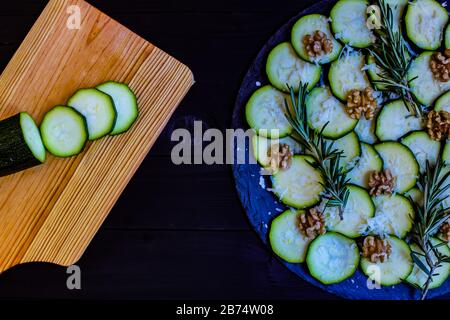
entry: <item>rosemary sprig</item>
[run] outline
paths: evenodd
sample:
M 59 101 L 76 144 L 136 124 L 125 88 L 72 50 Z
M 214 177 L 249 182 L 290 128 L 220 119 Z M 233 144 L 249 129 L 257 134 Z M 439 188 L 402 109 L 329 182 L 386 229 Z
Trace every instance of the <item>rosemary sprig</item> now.
M 435 245 L 431 242 L 430 238 L 436 234 L 441 226 L 448 218 L 449 208 L 444 208 L 442 202 L 449 196 L 445 196 L 446 191 L 450 189 L 450 184 L 444 184 L 450 175 L 450 171 L 442 175 L 445 163 L 441 161 L 440 157 L 435 166 L 431 166 L 427 160 L 425 172 L 420 175 L 419 180 L 419 186 L 423 193 L 423 204 L 421 205 L 416 203 L 410 199 L 416 215 L 416 220 L 412 232 L 412 241 L 419 247 L 422 252 L 412 252 L 412 258 L 414 262 L 427 276 L 427 280 L 421 289 L 422 291 L 421 300 L 425 299 L 427 295 L 429 288 L 437 269 L 445 262 L 450 262 L 450 257 L 441 254 L 437 249 L 441 244 Z
M 416 117 L 423 117 L 423 111 L 420 104 L 411 93 L 410 84 L 416 78 L 408 79 L 407 73 L 412 61 L 411 54 L 399 28 L 401 26 L 396 27 L 392 9 L 384 0 L 376 0 L 380 9 L 381 19 L 381 28 L 377 31 L 378 39 L 373 46 L 369 49 L 369 53 L 374 57 L 376 64 L 380 70 L 379 75 L 380 79 L 373 82 L 380 85 L 381 91 L 387 91 L 395 93 L 403 100 L 409 112 Z
M 314 163 L 310 164 L 320 172 L 324 180 L 322 184 L 325 190 L 324 196 L 327 200 L 326 206 L 339 208 L 339 214 L 341 219 L 343 219 L 343 211 L 347 203 L 349 195 L 349 191 L 346 187 L 349 181 L 343 168 L 340 164 L 343 152 L 334 148 L 334 142 L 327 141 L 323 136 L 323 132 L 328 123 L 319 131 L 310 129 L 308 122 L 306 108 L 306 100 L 308 84 L 299 83 L 299 89 L 297 98 L 293 88 L 288 85 L 290 93 L 291 106 L 285 100 L 285 111 L 287 118 L 294 129 L 296 134 L 294 137 L 314 159 Z

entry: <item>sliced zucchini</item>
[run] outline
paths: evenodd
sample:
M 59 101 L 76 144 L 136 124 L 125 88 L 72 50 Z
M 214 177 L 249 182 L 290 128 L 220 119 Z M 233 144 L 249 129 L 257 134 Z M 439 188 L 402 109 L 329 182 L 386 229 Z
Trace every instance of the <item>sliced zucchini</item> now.
M 352 276 L 356 270 L 359 263 L 360 257 L 359 251 L 355 241 L 337 233 L 332 232 L 328 232 L 314 239 L 309 248 L 306 259 L 307 265 L 312 276 L 324 284 L 331 284 L 338 283 Z
M 361 231 L 363 230 L 363 226 L 367 224 L 369 218 L 373 217 L 375 213 L 375 207 L 370 196 L 366 190 L 356 185 L 348 185 L 349 195 L 348 201 L 343 212 L 343 219 L 341 220 L 337 207 L 327 207 L 324 211 L 325 219 L 328 230 L 340 233 L 350 238 L 355 238 L 361 235 Z
M 443 110 L 449 112 L 450 112 L 450 91 L 447 91 L 436 100 L 434 109 L 435 111 L 439 111 Z
M 357 124 L 358 120 L 352 119 L 345 110 L 345 106 L 337 99 L 332 94 L 328 87 L 319 87 L 312 90 L 306 100 L 306 107 L 309 126 L 313 129 L 321 131 L 326 124 L 326 126 L 323 132 L 324 137 L 334 139 L 342 137 L 354 129 Z
M 410 87 L 412 92 L 419 102 L 426 106 L 430 106 L 437 98 L 450 89 L 450 81 L 445 82 L 441 82 L 435 79 L 430 69 L 430 59 L 433 53 L 428 51 L 429 52 L 424 52 L 412 61 L 408 73 L 408 79 L 410 79 Z
M 308 85 L 308 90 L 312 89 L 320 80 L 322 66 L 307 62 L 299 58 L 290 43 L 284 42 L 275 47 L 270 53 L 267 61 L 266 70 L 269 80 L 273 86 L 282 91 L 289 92 L 287 85 L 288 85 L 298 91 L 298 87 L 300 82 Z
M 113 100 L 115 108 L 117 112 L 117 119 L 113 129 L 110 135 L 117 135 L 128 131 L 138 118 L 139 112 L 138 108 L 137 99 L 135 95 L 128 85 L 112 81 L 110 81 L 97 86 L 97 89 L 109 95 Z
M 409 132 L 419 130 L 423 127 L 421 119 L 410 114 L 402 100 L 395 100 L 383 106 L 377 118 L 375 132 L 378 138 L 382 141 L 396 140 L 403 136 Z
M 286 100 L 289 104 L 289 97 L 271 86 L 264 86 L 256 91 L 251 97 L 246 106 L 246 118 L 251 128 L 255 129 L 258 135 L 262 135 L 270 138 L 273 134 L 273 130 L 277 131 L 279 139 L 288 135 L 292 132 L 292 127 L 289 122 L 284 113 Z
M 114 128 L 116 122 L 117 114 L 113 99 L 108 95 L 96 89 L 79 89 L 68 101 L 68 106 L 72 107 L 84 116 L 87 122 L 88 130 L 89 140 L 96 140 L 110 134 Z
M 356 51 L 352 51 L 342 56 L 331 64 L 328 76 L 331 89 L 334 95 L 342 101 L 346 101 L 347 94 L 353 89 L 362 90 L 368 87 L 372 87 L 364 70 L 363 69 L 365 64 L 365 56 L 360 52 Z
M 303 211 L 286 210 L 272 221 L 269 233 L 269 238 L 272 249 L 279 257 L 288 262 L 293 263 L 301 263 L 305 261 L 307 249 L 311 240 L 300 231 L 298 227 L 299 216 L 306 213 Z
M 328 18 L 319 14 L 310 14 L 299 19 L 294 25 L 291 34 L 291 42 L 296 52 L 303 60 L 320 64 L 325 64 L 337 59 L 342 49 L 342 45 L 336 40 L 331 32 Z M 333 47 L 331 52 L 314 58 L 310 57 L 306 51 L 303 41 L 305 36 L 314 34 L 315 31 L 321 31 L 332 41 Z
M 368 55 L 367 58 L 366 63 L 366 67 L 368 75 L 374 86 L 377 90 L 384 91 L 386 90 L 386 86 L 382 85 L 375 82 L 381 80 L 380 73 L 381 75 L 381 70 L 376 63 L 375 59 L 372 55 Z
M 370 174 L 375 171 L 381 171 L 383 167 L 383 162 L 381 158 L 375 150 L 371 145 L 365 143 L 361 143 L 361 157 L 356 162 L 356 166 L 347 174 L 347 178 L 350 179 L 350 183 L 369 189 L 369 182 Z
M 443 34 L 443 30 L 448 21 L 448 12 L 440 3 L 434 0 L 416 0 L 409 3 L 405 17 L 406 32 L 409 39 L 418 47 L 425 50 L 437 50 L 441 45 Z
M 289 137 L 278 139 L 269 139 L 262 136 L 255 135 L 252 137 L 253 153 L 255 158 L 261 166 L 265 167 L 270 166 L 270 161 L 269 152 L 272 145 L 279 144 L 287 144 L 290 148 L 291 151 L 295 154 L 301 153 L 302 149 L 300 145 L 293 138 Z
M 392 286 L 400 283 L 408 277 L 413 269 L 413 262 L 411 256 L 411 251 L 407 243 L 402 240 L 392 236 L 387 238 L 387 240 L 391 247 L 391 252 L 387 260 L 383 262 L 372 263 L 368 258 L 361 258 L 361 268 L 364 274 L 373 280 L 379 280 L 381 285 L 386 286 Z M 376 279 L 374 270 L 378 270 L 376 272 L 380 279 Z
M 449 275 L 450 271 L 450 263 L 443 262 L 441 266 L 437 268 L 432 278 L 432 281 L 428 289 L 434 289 L 440 287 L 447 279 Z M 427 280 L 428 277 L 426 273 L 420 269 L 417 265 L 414 265 L 412 272 L 406 280 L 409 283 L 422 288 Z M 450 248 L 446 245 L 441 245 L 436 248 L 441 254 L 450 257 Z M 411 244 L 411 250 L 420 254 L 423 254 L 423 251 L 415 244 Z M 442 241 L 436 238 L 431 238 L 430 240 L 433 246 L 436 246 L 442 243 Z M 425 258 L 421 256 L 417 257 L 426 265 Z M 432 254 L 435 263 L 436 259 L 436 255 Z
M 367 8 L 370 2 L 363 0 L 339 0 L 334 6 L 331 11 L 330 16 L 332 20 L 332 29 L 335 35 L 335 37 L 344 43 L 357 48 L 364 48 L 368 47 L 375 42 L 375 37 L 371 30 L 367 27 Z
M 397 142 L 384 142 L 374 146 L 376 150 L 382 159 L 384 164 L 384 169 L 389 169 L 396 180 L 394 190 L 397 193 L 403 194 L 415 186 L 419 173 L 419 166 L 412 152 L 405 146 Z
M 360 118 L 357 125 L 354 129 L 358 136 L 360 141 L 365 143 L 372 144 L 376 143 L 378 139 L 375 133 L 376 127 L 376 118 L 381 109 L 382 108 L 378 108 L 374 113 L 374 119 L 369 120 L 364 117 Z
M 50 153 L 58 157 L 69 157 L 79 154 L 84 149 L 88 136 L 87 126 L 85 118 L 73 108 L 64 106 L 56 106 L 45 115 L 40 128 L 44 145 Z
M 442 154 L 442 160 L 446 165 L 450 165 L 450 141 L 448 140 L 447 140 L 444 147 Z
M 334 141 L 330 141 L 330 143 L 333 143 L 333 148 L 342 151 L 341 164 L 345 171 L 352 169 L 355 163 L 354 159 L 361 155 L 361 149 L 358 137 L 355 132 L 352 131 L 343 137 L 338 139 Z
M 10 118 L 0 121 L 0 177 L 8 175 L 37 166 L 45 162 L 46 154 L 39 131 L 32 117 L 27 112 L 22 112 Z
M 413 202 L 421 206 L 423 205 L 423 192 L 418 188 L 417 187 L 410 189 L 406 194 L 405 192 L 405 197 L 410 198 L 411 198 Z
M 400 238 L 404 238 L 411 229 L 413 224 L 414 214 L 415 214 L 411 203 L 407 198 L 401 195 L 381 195 L 372 198 L 376 209 L 374 218 L 369 219 L 366 231 L 372 234 L 384 236 L 385 235 L 394 235 Z
M 402 144 L 406 145 L 413 153 L 420 167 L 421 172 L 424 172 L 426 168 L 426 163 L 427 159 L 431 165 L 435 165 L 438 159 L 441 145 L 441 143 L 430 138 L 427 132 L 423 131 L 417 131 L 409 134 L 401 140 Z
M 323 179 L 319 172 L 310 164 L 314 161 L 308 156 L 294 156 L 293 158 L 291 167 L 286 170 L 279 171 L 272 176 L 273 191 L 283 203 L 289 206 L 300 209 L 306 208 L 314 205 L 320 201 L 321 194 L 324 190 L 323 185 Z

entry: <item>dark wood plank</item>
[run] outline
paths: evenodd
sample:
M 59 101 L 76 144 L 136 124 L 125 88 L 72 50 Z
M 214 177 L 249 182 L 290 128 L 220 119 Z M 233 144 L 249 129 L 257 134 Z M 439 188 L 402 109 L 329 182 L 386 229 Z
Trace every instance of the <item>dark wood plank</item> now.
M 79 264 L 82 271 L 82 290 L 67 291 L 65 269 L 51 265 L 44 264 L 22 265 L 6 272 L 0 278 L 0 298 L 21 298 L 25 297 L 54 298 L 86 298 L 115 299 L 119 298 L 134 299 L 293 299 L 335 298 L 323 294 L 321 290 L 311 286 L 285 270 L 277 260 L 271 258 L 269 252 L 261 247 L 259 241 L 252 232 L 246 231 L 228 232 L 206 231 L 201 232 L 183 231 L 141 231 L 104 230 L 98 234 L 92 244 Z
M 212 166 L 177 166 L 172 164 L 170 158 L 150 156 L 145 161 L 143 165 L 127 188 L 105 223 L 104 228 L 140 228 L 158 230 L 249 230 L 249 226 L 242 208 L 236 197 L 236 193 L 230 168 L 224 165 Z

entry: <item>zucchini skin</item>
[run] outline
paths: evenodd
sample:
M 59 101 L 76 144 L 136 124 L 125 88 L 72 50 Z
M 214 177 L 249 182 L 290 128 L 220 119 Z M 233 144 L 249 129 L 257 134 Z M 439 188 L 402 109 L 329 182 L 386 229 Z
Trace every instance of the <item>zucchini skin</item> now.
M 442 50 L 446 49 L 450 49 L 450 23 L 448 23 L 444 30 L 444 38 L 443 43 Z
M 32 153 L 25 140 L 20 121 L 20 113 L 12 117 L 1 121 L 0 122 L 0 177 L 6 176 L 12 174 L 40 165 L 41 163 Z

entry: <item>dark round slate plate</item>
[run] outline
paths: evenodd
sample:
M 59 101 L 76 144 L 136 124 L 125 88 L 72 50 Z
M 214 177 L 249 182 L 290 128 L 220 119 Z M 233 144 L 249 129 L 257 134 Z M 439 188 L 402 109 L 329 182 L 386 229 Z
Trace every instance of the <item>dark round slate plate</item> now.
M 260 167 L 256 165 L 245 164 L 233 166 L 233 171 L 239 196 L 251 224 L 264 243 L 268 246 L 268 229 L 273 218 L 286 209 L 272 193 L 262 188 L 260 184 Z M 265 73 L 265 67 L 266 59 L 270 50 L 283 41 L 289 41 L 291 27 L 301 16 L 312 13 L 321 13 L 327 16 L 335 0 L 322 0 L 297 15 L 283 26 L 272 36 L 259 53 L 245 77 L 239 91 L 233 115 L 232 124 L 234 129 L 241 128 L 248 129 L 245 119 L 245 105 L 251 95 L 258 87 L 257 83 L 263 85 L 269 83 Z M 310 276 L 306 266 L 302 264 L 293 264 L 282 261 L 285 266 L 301 278 L 322 289 L 342 297 L 350 299 L 419 299 L 419 291 L 406 284 L 402 284 L 390 287 L 369 290 L 367 286 L 367 279 L 359 269 L 353 277 L 338 284 L 325 286 Z M 431 298 L 450 293 L 450 281 L 448 281 L 439 288 L 430 291 L 427 298 Z M 269 186 L 270 182 L 265 177 L 265 184 Z

